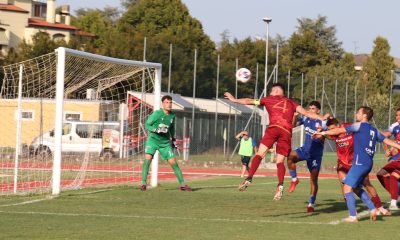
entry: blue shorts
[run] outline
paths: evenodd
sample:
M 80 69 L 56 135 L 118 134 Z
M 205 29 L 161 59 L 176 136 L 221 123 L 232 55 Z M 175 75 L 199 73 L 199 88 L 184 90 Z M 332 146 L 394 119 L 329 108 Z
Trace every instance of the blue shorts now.
M 371 170 L 371 167 L 362 167 L 354 165 L 350 168 L 350 169 L 348 173 L 345 177 L 342 182 L 347 185 L 352 187 L 353 188 L 362 187 L 363 185 L 364 178 L 368 176 L 368 175 Z
M 308 169 L 310 172 L 314 169 L 317 169 L 319 172 L 320 170 L 322 159 L 322 154 L 314 154 L 307 151 L 302 147 L 295 149 L 300 161 L 304 161 L 303 160 L 307 161 L 307 165 Z

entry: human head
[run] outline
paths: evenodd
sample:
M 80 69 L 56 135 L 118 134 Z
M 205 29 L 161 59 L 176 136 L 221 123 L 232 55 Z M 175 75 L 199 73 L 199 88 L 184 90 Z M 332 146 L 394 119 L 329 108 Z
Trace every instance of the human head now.
M 248 139 L 249 135 L 248 137 L 248 132 L 246 131 L 244 131 L 242 132 L 243 138 Z
M 339 121 L 335 118 L 329 118 L 326 123 L 326 125 L 328 129 L 328 130 L 338 128 L 340 126 Z
M 272 83 L 272 88 L 270 94 L 270 95 L 275 96 L 284 96 L 285 94 L 285 88 L 283 84 L 279 83 L 274 83 L 273 85 Z
M 400 123 L 400 108 L 397 108 L 395 117 L 397 122 Z
M 360 107 L 359 107 L 356 113 L 356 120 L 359 121 L 369 121 L 373 116 L 373 109 L 367 106 L 362 106 Z
M 308 106 L 308 111 L 319 114 L 320 113 L 321 105 L 318 101 L 311 101 Z
M 162 102 L 162 106 L 163 110 L 168 112 L 171 111 L 172 107 L 172 97 L 170 95 L 166 95 L 164 96 L 163 96 L 161 100 Z

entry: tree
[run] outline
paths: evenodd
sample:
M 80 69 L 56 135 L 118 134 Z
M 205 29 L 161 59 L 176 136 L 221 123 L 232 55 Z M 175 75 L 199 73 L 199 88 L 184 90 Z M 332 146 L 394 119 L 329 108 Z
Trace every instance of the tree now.
M 327 26 L 327 17 L 318 15 L 317 19 L 303 18 L 297 19 L 298 22 L 297 33 L 304 34 L 311 31 L 315 34 L 316 39 L 321 42 L 324 47 L 329 51 L 330 57 L 333 61 L 339 61 L 342 57 L 344 51 L 341 46 L 342 42 L 338 41 L 336 37 L 336 26 Z

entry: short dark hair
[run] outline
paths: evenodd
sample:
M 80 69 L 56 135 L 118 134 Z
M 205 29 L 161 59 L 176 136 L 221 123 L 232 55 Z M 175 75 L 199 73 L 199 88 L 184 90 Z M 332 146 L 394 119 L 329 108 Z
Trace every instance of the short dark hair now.
M 399 111 L 400 111 L 400 108 L 398 108 L 397 107 L 396 112 Z
M 283 91 L 284 94 L 285 92 L 285 86 L 281 83 L 273 83 L 272 86 L 272 88 L 276 87 L 280 87 Z
M 321 109 L 321 105 L 320 102 L 316 101 L 312 101 L 307 105 L 310 106 L 314 106 L 318 108 L 319 109 Z
M 371 118 L 372 120 L 373 114 L 374 116 L 373 109 L 367 106 L 360 106 L 358 110 L 362 109 L 363 114 L 366 114 L 367 116 L 367 117 L 368 122 Z
M 339 121 L 335 118 L 328 118 L 327 123 L 326 121 L 326 126 L 337 125 L 339 124 Z
M 165 99 L 170 100 L 172 101 L 172 97 L 170 95 L 166 95 L 162 97 L 161 101 L 164 102 L 164 100 L 167 100 Z

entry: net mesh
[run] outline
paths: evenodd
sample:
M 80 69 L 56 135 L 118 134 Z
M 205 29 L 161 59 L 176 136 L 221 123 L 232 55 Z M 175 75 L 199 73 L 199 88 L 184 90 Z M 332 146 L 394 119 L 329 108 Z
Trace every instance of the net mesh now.
M 129 62 L 120 63 L 82 54 L 71 54 L 67 52 L 65 60 L 62 148 L 61 177 L 61 189 L 79 188 L 87 186 L 126 184 L 138 180 L 139 162 L 143 157 L 144 148 L 142 140 L 147 137 L 143 127 L 145 120 L 152 110 L 150 106 L 143 104 L 143 99 L 133 99 L 128 96 L 128 91 L 147 93 L 153 92 L 156 69 L 150 65 L 129 63 Z M 56 101 L 57 53 L 51 53 L 33 59 L 4 67 L 4 77 L 0 95 L 0 111 L 3 115 L 0 119 L 0 195 L 49 192 L 51 184 L 54 144 L 54 136 Z M 19 81 L 22 68 L 21 91 L 19 96 Z M 21 129 L 19 134 L 17 128 Z

